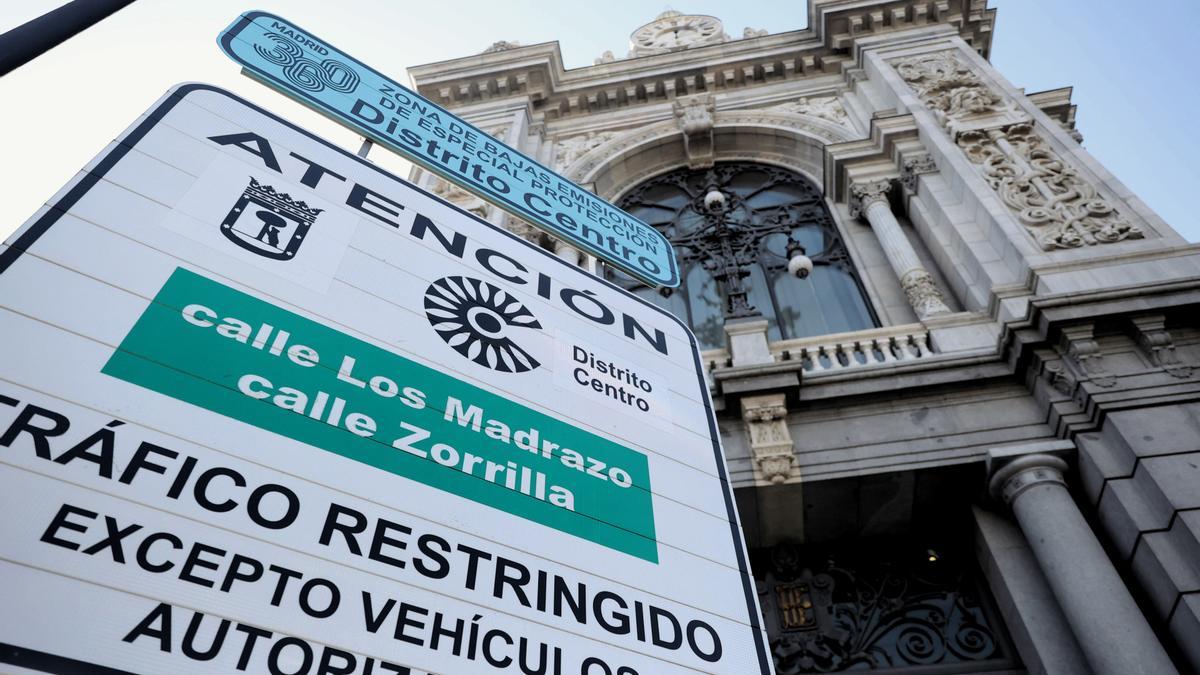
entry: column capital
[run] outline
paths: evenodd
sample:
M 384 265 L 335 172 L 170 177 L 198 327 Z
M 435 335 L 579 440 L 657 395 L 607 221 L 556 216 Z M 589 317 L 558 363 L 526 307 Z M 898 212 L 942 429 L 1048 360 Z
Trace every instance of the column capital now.
M 1007 505 L 1011 506 L 1019 495 L 1032 486 L 1043 484 L 1056 484 L 1066 488 L 1064 474 L 1068 465 L 1063 459 L 1045 453 L 1034 453 L 1019 456 L 994 470 L 989 481 L 989 491 L 993 498 L 1002 501 Z
M 856 181 L 851 184 L 848 193 L 848 206 L 851 217 L 865 216 L 867 209 L 874 203 L 879 202 L 888 203 L 888 196 L 892 188 L 893 180 L 889 178 L 864 181 Z

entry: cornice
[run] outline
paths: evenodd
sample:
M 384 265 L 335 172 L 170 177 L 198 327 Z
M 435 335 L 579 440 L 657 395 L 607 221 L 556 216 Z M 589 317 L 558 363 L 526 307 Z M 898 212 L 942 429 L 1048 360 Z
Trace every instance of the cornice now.
M 668 101 L 681 96 L 737 90 L 822 75 L 839 74 L 852 64 L 853 45 L 860 39 L 935 25 L 951 27 L 986 56 L 995 12 L 986 8 L 986 0 L 810 0 L 809 29 L 735 40 L 668 53 L 625 59 L 569 70 L 564 69 L 559 43 L 551 42 L 512 48 L 409 68 L 410 77 L 421 94 L 448 108 L 499 97 L 527 96 L 549 121 Z
M 1161 282 L 1141 283 L 1089 292 L 1075 292 L 1031 297 L 1024 318 L 1004 323 L 998 342 L 1000 352 L 1011 363 L 1016 363 L 1026 356 L 1029 348 L 1034 345 L 1053 342 L 1061 325 L 1079 321 L 1099 321 L 1140 312 L 1158 311 L 1163 312 L 1200 306 L 1200 279 L 1184 279 Z
M 1059 122 L 1066 128 L 1072 131 L 1075 127 L 1077 106 L 1071 102 L 1073 88 L 1068 86 L 1060 88 L 1027 94 L 1028 99 L 1049 116 Z
M 850 184 L 857 181 L 885 178 L 898 178 L 902 155 L 922 147 L 917 126 L 911 114 L 905 114 L 872 118 L 868 138 L 825 146 L 824 186 L 826 195 L 836 203 L 848 200 Z

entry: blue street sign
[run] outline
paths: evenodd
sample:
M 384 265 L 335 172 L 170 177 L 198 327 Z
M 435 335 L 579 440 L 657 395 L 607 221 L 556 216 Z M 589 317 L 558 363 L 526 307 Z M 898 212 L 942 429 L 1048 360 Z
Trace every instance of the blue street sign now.
M 412 91 L 288 21 L 266 12 L 252 11 L 242 15 L 217 38 L 223 51 L 255 78 L 518 217 L 603 260 L 651 286 L 678 287 L 679 273 L 671 245 L 657 230 Z

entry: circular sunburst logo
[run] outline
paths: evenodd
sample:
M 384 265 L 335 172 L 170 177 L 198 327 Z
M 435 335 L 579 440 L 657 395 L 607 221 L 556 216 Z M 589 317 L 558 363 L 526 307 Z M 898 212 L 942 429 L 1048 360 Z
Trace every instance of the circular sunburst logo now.
M 492 284 L 473 278 L 458 276 L 450 276 L 436 280 L 425 290 L 424 303 L 427 318 L 434 329 L 448 345 L 463 356 L 478 364 L 500 372 L 517 373 L 533 370 L 541 364 L 536 359 L 503 333 L 512 327 L 541 329 L 541 325 L 527 308 L 510 294 Z

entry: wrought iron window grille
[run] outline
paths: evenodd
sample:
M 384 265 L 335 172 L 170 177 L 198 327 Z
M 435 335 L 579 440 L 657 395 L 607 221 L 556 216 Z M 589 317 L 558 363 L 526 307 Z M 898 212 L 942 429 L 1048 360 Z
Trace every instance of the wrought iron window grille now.
M 799 174 L 777 167 L 746 162 L 719 163 L 708 170 L 679 169 L 651 179 L 635 187 L 620 200 L 618 205 L 656 227 L 674 246 L 684 282 L 679 290 L 660 289 L 660 301 L 688 321 L 707 348 L 723 342 L 722 326 L 725 319 L 763 316 L 773 322 L 773 340 L 876 327 L 878 323 L 845 245 L 817 187 Z M 632 291 L 649 295 L 630 279 L 610 269 L 609 278 Z M 795 278 L 810 269 L 813 275 L 807 279 Z M 802 255 L 812 262 L 800 265 Z
M 880 670 L 927 674 L 1004 671 L 1020 667 L 1008 637 L 968 549 L 889 540 L 819 548 L 782 543 L 770 549 L 756 551 L 760 599 L 777 671 L 781 675 L 840 672 L 847 670 Z

